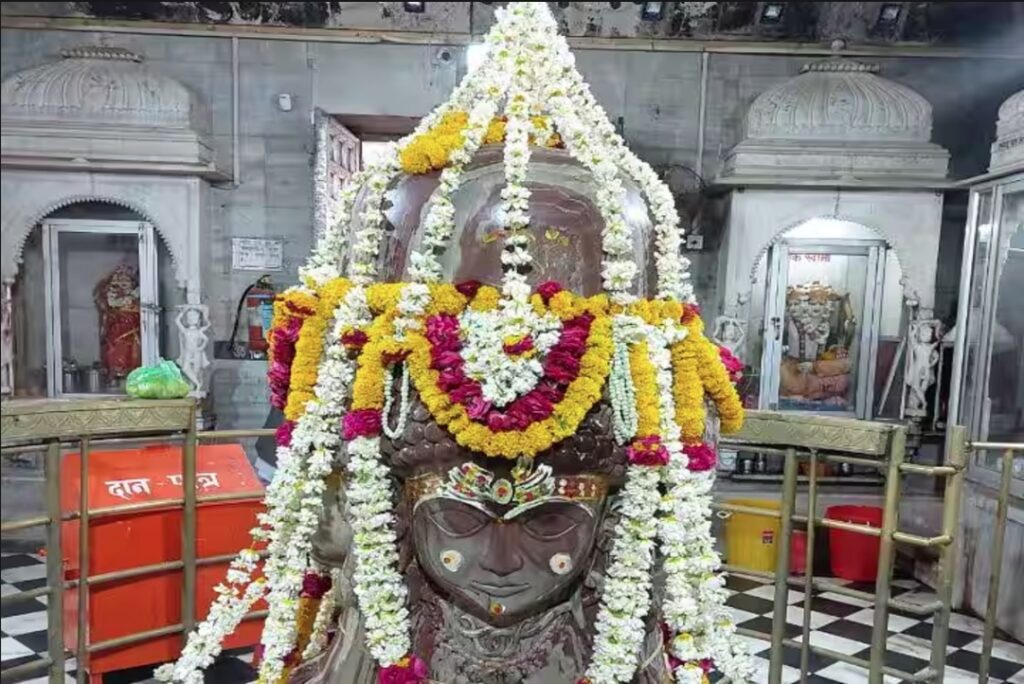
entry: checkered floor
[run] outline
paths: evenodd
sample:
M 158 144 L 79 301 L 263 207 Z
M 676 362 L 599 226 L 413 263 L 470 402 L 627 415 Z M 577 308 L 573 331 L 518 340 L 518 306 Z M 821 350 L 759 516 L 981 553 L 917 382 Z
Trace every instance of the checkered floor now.
M 873 610 L 871 603 L 828 591 L 812 597 L 811 643 L 844 654 L 868 658 Z M 46 597 L 42 597 L 2 608 L 2 663 L 4 670 L 46 653 Z M 885 664 L 907 672 L 919 672 L 927 666 L 930 655 L 932 621 L 895 611 L 891 612 Z M 951 618 L 945 684 L 974 684 L 980 658 L 982 621 L 968 615 L 956 614 Z M 727 584 L 732 592 L 728 604 L 739 626 L 770 633 L 772 622 L 774 585 L 739 577 L 730 577 Z M 45 568 L 42 557 L 28 554 L 3 554 L 0 562 L 3 596 L 45 585 Z M 1024 645 L 1010 640 L 996 639 L 991 667 L 992 683 L 1024 684 Z M 806 681 L 811 684 L 855 684 L 867 681 L 862 670 L 813 654 L 810 660 L 811 675 Z M 237 653 L 224 656 L 206 675 L 207 684 L 232 684 L 252 681 L 256 676 L 249 664 L 251 654 Z M 803 618 L 803 592 L 791 589 L 788 594 L 787 637 L 798 638 Z M 896 580 L 892 593 L 907 601 L 925 603 L 934 600 L 934 595 L 914 580 Z M 152 667 L 106 675 L 106 684 L 129 684 L 150 680 Z M 754 654 L 760 671 L 754 681 L 767 682 L 768 642 L 749 639 L 749 651 Z M 787 648 L 783 678 L 787 684 L 799 681 L 799 652 Z M 74 661 L 68 663 L 68 682 L 74 682 Z M 896 678 L 886 677 L 887 684 L 897 684 Z M 31 682 L 45 682 L 42 677 Z
M 866 659 L 870 658 L 870 643 L 874 604 L 834 592 L 815 593 L 812 599 L 810 644 L 840 653 Z M 890 610 L 885 665 L 905 672 L 918 673 L 927 667 L 931 651 L 933 621 L 900 611 Z M 952 614 L 950 623 L 944 684 L 976 684 L 980 658 L 983 624 L 978 618 L 962 614 Z M 775 585 L 740 577 L 729 577 L 727 584 L 733 593 L 728 602 L 737 625 L 762 632 L 771 632 Z M 1024 684 L 1024 645 L 1007 639 L 995 639 L 989 682 Z M 867 681 L 862 669 L 811 653 L 808 683 L 826 684 L 830 683 L 851 684 Z M 930 590 L 914 580 L 894 580 L 892 594 L 909 603 L 922 605 L 934 601 L 936 597 Z M 792 589 L 788 590 L 787 638 L 799 638 L 803 620 L 804 592 Z M 760 671 L 755 681 L 767 681 L 768 661 L 768 643 L 748 638 L 750 652 L 754 654 Z M 800 681 L 800 652 L 786 648 L 782 681 L 787 683 Z M 874 586 L 842 582 L 852 588 L 872 591 Z M 886 684 L 897 684 L 898 679 L 886 676 Z

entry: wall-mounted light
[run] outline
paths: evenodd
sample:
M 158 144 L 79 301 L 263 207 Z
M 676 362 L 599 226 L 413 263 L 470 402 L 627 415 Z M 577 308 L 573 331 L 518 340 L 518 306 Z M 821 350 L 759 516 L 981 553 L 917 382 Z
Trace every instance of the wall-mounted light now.
M 404 8 L 406 12 L 413 13 L 421 13 L 425 12 L 425 2 L 404 2 Z
M 487 53 L 487 46 L 483 44 L 470 44 L 466 50 L 466 63 L 467 73 L 474 73 L 484 61 Z
M 645 2 L 642 4 L 641 15 L 641 19 L 648 21 L 657 21 L 663 19 L 665 10 L 665 2 Z
M 770 24 L 779 23 L 784 15 L 785 3 L 764 3 L 760 18 L 760 23 Z
M 616 10 L 620 8 L 622 3 L 618 1 L 614 1 L 608 3 L 611 8 L 611 9 Z
M 898 3 L 886 3 L 881 6 L 878 18 L 878 24 L 889 26 L 896 24 L 899 20 L 902 12 L 902 5 Z
M 277 97 L 278 108 L 283 112 L 287 112 L 291 111 L 293 107 L 292 96 L 288 93 L 280 93 Z

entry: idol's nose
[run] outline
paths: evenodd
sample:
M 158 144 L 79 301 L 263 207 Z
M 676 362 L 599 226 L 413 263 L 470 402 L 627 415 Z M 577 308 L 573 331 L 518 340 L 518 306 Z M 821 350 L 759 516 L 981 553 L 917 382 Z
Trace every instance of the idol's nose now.
M 517 526 L 498 521 L 489 525 L 487 548 L 480 561 L 480 567 L 498 576 L 506 576 L 522 569 L 524 562 L 519 546 L 523 540 L 521 532 Z

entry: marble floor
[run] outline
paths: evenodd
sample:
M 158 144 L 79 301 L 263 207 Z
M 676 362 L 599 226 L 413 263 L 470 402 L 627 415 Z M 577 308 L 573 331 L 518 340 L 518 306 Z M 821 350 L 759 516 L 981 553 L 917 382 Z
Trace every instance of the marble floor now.
M 871 603 L 837 593 L 825 592 L 812 596 L 811 643 L 844 654 L 868 658 L 873 609 Z M 45 596 L 3 607 L 0 623 L 3 670 L 46 653 L 46 629 Z M 890 616 L 885 664 L 907 672 L 919 672 L 926 667 L 930 656 L 932 621 L 894 610 Z M 981 647 L 982 622 L 971 615 L 953 614 L 949 636 L 945 684 L 976 684 Z M 728 584 L 731 594 L 728 604 L 738 626 L 769 633 L 772 624 L 774 585 L 740 577 L 729 577 Z M 45 569 L 42 558 L 35 554 L 5 553 L 0 558 L 1 595 L 33 589 L 45 585 Z M 991 684 L 1024 684 L 1024 645 L 1002 637 L 995 642 L 991 670 Z M 824 657 L 812 654 L 808 684 L 857 684 L 868 681 L 862 670 Z M 227 653 L 207 673 L 206 681 L 211 684 L 238 684 L 255 680 L 250 651 Z M 787 636 L 799 636 L 805 598 L 803 592 L 791 589 L 788 594 Z M 935 598 L 927 588 L 912 580 L 895 580 L 893 593 L 910 602 L 927 602 Z M 152 667 L 107 674 L 104 684 L 130 684 L 151 681 Z M 767 681 L 768 642 L 748 638 L 750 652 L 754 654 L 758 668 L 757 682 Z M 787 648 L 783 676 L 784 683 L 799 682 L 799 652 Z M 74 661 L 67 665 L 69 683 L 74 681 Z M 898 684 L 896 678 L 886 677 L 887 684 Z M 32 683 L 47 681 L 41 677 Z

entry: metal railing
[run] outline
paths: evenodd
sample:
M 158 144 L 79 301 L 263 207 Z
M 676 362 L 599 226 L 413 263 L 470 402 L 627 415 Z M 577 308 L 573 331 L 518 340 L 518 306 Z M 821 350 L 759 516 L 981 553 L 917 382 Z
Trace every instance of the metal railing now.
M 972 450 L 976 452 L 1002 451 L 1000 462 L 1000 481 L 996 506 L 993 548 L 983 632 L 982 651 L 979 666 L 979 684 L 988 684 L 995 631 L 995 624 L 999 597 L 1006 529 L 1009 512 L 1010 487 L 1013 474 L 1013 460 L 1018 453 L 1024 453 L 1024 443 L 975 442 L 970 445 Z
M 1000 488 L 997 504 L 991 569 L 978 677 L 980 684 L 988 683 L 994 637 L 1004 539 L 1008 515 L 1012 464 L 1015 452 L 1024 451 L 1024 444 L 967 442 L 966 428 L 952 425 L 948 430 L 943 464 L 934 466 L 905 462 L 906 430 L 902 426 L 875 424 L 875 431 L 886 435 L 884 453 L 871 441 L 867 452 L 837 444 L 827 438 L 814 439 L 816 418 L 803 418 L 807 434 L 800 434 L 799 446 L 791 446 L 792 421 L 778 424 L 780 429 L 756 429 L 756 436 L 723 439 L 721 445 L 783 459 L 783 479 L 780 511 L 715 502 L 717 510 L 780 519 L 775 573 L 767 573 L 726 565 L 728 572 L 776 582 L 771 633 L 740 629 L 742 635 L 771 641 L 768 684 L 781 683 L 785 647 L 800 650 L 800 680 L 807 679 L 811 653 L 865 669 L 869 684 L 881 684 L 885 675 L 909 682 L 943 682 L 956 561 L 954 557 L 969 451 L 1002 450 Z M 883 517 L 879 528 L 818 516 L 818 463 L 841 462 L 876 468 L 884 474 Z M 874 605 L 869 660 L 859 658 L 809 643 L 814 590 L 832 592 L 866 601 Z M 879 558 L 874 594 L 814 576 L 814 536 L 818 527 L 837 529 L 880 538 Z M 934 619 L 929 667 L 915 674 L 885 665 L 888 618 L 890 609 Z M 908 474 L 945 478 L 939 534 L 925 537 L 898 529 L 902 476 Z M 934 548 L 939 554 L 936 600 L 926 604 L 908 603 L 891 595 L 896 543 L 919 548 Z M 787 594 L 790 585 L 803 587 L 804 597 L 800 640 L 786 638 Z M 806 545 L 803 577 L 790 576 L 790 542 L 795 523 L 806 524 Z M 807 516 L 795 513 L 799 462 L 807 462 Z M 755 411 L 755 417 L 770 425 L 772 418 Z
M 92 655 L 175 634 L 188 634 L 195 626 L 196 579 L 198 567 L 227 563 L 235 554 L 197 558 L 197 513 L 201 506 L 214 503 L 263 501 L 263 491 L 234 492 L 199 496 L 196 486 L 197 446 L 204 442 L 273 436 L 273 429 L 214 431 L 201 432 L 195 429 L 195 406 L 187 400 L 177 404 L 182 410 L 167 418 L 140 425 L 105 423 L 101 435 L 52 434 L 44 419 L 36 437 L 17 430 L 18 444 L 8 444 L 8 415 L 4 414 L 3 455 L 44 453 L 45 514 L 0 524 L 0 533 L 5 534 L 42 526 L 46 526 L 46 586 L 1 597 L 3 607 L 46 596 L 48 655 L 0 671 L 0 683 L 17 682 L 47 670 L 51 684 L 63 684 L 66 658 L 73 655 L 76 660 L 76 681 L 83 684 L 88 680 L 88 662 Z M 103 507 L 90 507 L 88 482 L 91 452 L 98 447 L 152 443 L 182 443 L 182 497 Z M 175 624 L 89 643 L 89 591 L 97 586 L 174 571 L 181 571 L 180 620 Z M 90 522 L 107 517 L 175 508 L 182 509 L 181 559 L 90 575 Z M 62 512 L 60 465 L 62 452 L 77 448 L 80 458 L 80 494 L 77 511 Z M 62 543 L 62 523 L 78 520 L 78 579 L 65 579 Z M 64 648 L 64 592 L 77 588 L 77 643 L 71 653 Z M 105 409 L 120 403 L 122 415 L 134 417 L 124 406 L 146 411 L 147 403 L 98 401 Z M 45 414 L 49 402 L 21 402 L 19 418 L 32 414 L 33 403 Z M 243 620 L 260 619 L 266 615 L 265 609 L 248 613 Z M 88 413 L 97 402 L 82 401 L 81 414 Z
M 1023 444 L 976 443 L 969 446 L 964 428 L 951 427 L 942 465 L 932 466 L 904 462 L 906 429 L 892 425 L 753 412 L 743 433 L 720 443 L 731 448 L 755 451 L 783 461 L 781 511 L 721 503 L 714 504 L 716 510 L 777 518 L 780 525 L 775 573 L 759 572 L 726 565 L 727 572 L 775 581 L 772 633 L 741 630 L 746 635 L 771 641 L 769 684 L 781 682 L 784 648 L 800 650 L 802 678 L 807 676 L 811 653 L 865 668 L 870 684 L 882 682 L 883 674 L 914 682 L 942 681 L 954 578 L 953 552 L 969 449 L 1003 452 L 1001 483 L 995 523 L 994 559 L 1002 557 L 1014 453 L 1024 450 Z M 44 420 L 38 428 L 9 430 L 13 419 L 23 420 L 32 408 L 9 415 L 13 402 L 4 402 L 3 454 L 44 453 L 45 514 L 1 524 L 0 531 L 4 534 L 46 526 L 46 586 L 1 597 L 3 606 L 47 596 L 48 655 L 1 671 L 2 683 L 15 682 L 48 670 L 50 683 L 64 682 L 65 658 L 75 656 L 78 684 L 86 682 L 90 655 L 174 634 L 186 634 L 194 628 L 197 568 L 229 561 L 232 555 L 197 558 L 197 511 L 203 504 L 262 500 L 262 491 L 198 496 L 196 488 L 196 456 L 199 443 L 271 436 L 273 429 L 196 431 L 194 405 L 190 402 L 162 402 L 178 410 L 171 418 L 122 424 L 108 419 L 100 429 L 88 429 L 89 421 L 70 431 L 65 420 L 51 429 Z M 88 484 L 90 454 L 96 447 L 147 442 L 182 443 L 182 498 L 91 508 Z M 99 642 L 88 642 L 89 589 L 113 582 L 181 570 L 180 622 Z M 90 575 L 89 523 L 106 517 L 176 507 L 182 509 L 182 559 Z M 818 463 L 841 462 L 877 468 L 885 474 L 883 521 L 880 529 L 818 515 Z M 866 660 L 810 644 L 809 640 L 814 590 L 834 592 L 874 603 L 870 659 Z M 873 536 L 880 539 L 880 554 L 874 594 L 813 576 L 814 532 L 819 526 Z M 935 618 L 930 666 L 922 673 L 909 673 L 884 665 L 889 609 Z M 941 528 L 936 536 L 920 536 L 897 528 L 902 475 L 909 474 L 945 478 Z M 896 543 L 939 550 L 939 570 L 935 601 L 924 605 L 907 603 L 890 595 Z M 79 450 L 81 492 L 77 511 L 61 512 L 60 463 L 63 449 Z M 1001 565 L 993 562 L 984 628 L 979 681 L 986 684 L 994 637 Z M 78 520 L 78 580 L 64 578 L 61 523 Z M 789 585 L 804 587 L 802 639 L 786 639 L 787 595 Z M 790 577 L 790 542 L 795 523 L 806 525 L 807 540 L 804 577 Z M 72 652 L 64 650 L 64 592 L 77 588 L 77 642 Z M 83 402 L 80 411 L 119 410 L 115 405 L 146 411 L 152 402 Z M 807 514 L 796 512 L 799 462 L 807 462 Z M 267 611 L 252 611 L 244 619 L 261 619 Z M 53 402 L 36 402 L 43 414 Z M 837 441 L 835 430 L 851 430 Z

